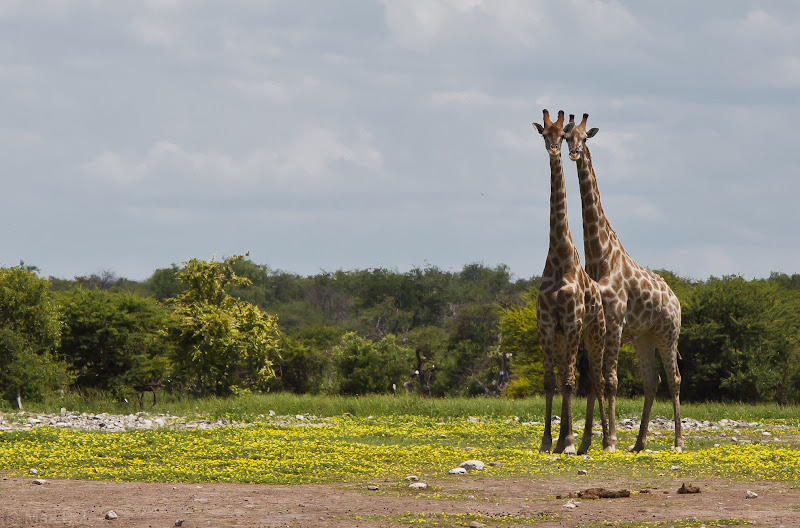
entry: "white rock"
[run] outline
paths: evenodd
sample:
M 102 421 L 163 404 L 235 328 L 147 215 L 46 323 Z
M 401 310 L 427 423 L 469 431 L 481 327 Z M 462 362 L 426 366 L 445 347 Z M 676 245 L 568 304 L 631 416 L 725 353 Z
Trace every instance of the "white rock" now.
M 46 483 L 46 480 L 42 479 L 35 479 L 31 482 L 36 485 L 42 485 Z
M 32 474 L 36 475 L 38 474 L 38 470 L 34 468 L 30 468 L 29 471 Z
M 588 475 L 588 471 L 584 469 L 581 469 L 577 471 L 578 476 L 579 475 Z
M 419 477 L 415 475 L 409 475 L 404 478 L 404 480 L 408 481 L 413 482 L 419 481 Z
M 758 496 L 758 494 L 752 491 L 748 490 L 746 492 L 746 499 L 750 499 L 757 498 Z
M 669 469 L 672 471 L 676 471 L 680 469 L 679 466 L 673 465 L 671 465 Z
M 462 467 L 456 467 L 458 468 L 453 468 L 448 471 L 449 474 L 453 474 L 462 475 L 467 473 L 466 469 Z
M 367 489 L 371 491 L 375 491 L 379 490 L 379 487 L 375 485 L 369 485 L 368 484 Z
M 466 469 L 485 470 L 485 465 L 483 461 L 477 460 L 466 460 L 461 463 L 459 467 Z
M 427 488 L 429 486 L 425 483 L 421 482 L 416 482 L 409 485 L 409 489 L 419 490 Z
M 117 513 L 112 510 L 110 510 L 105 513 L 104 519 L 109 520 L 114 520 L 118 518 L 118 517 Z
M 469 528 L 484 528 L 484 525 L 481 523 L 477 521 L 473 521 L 469 524 Z
M 572 509 L 577 507 L 578 505 L 573 499 L 569 499 L 563 506 L 566 508 L 568 508 Z

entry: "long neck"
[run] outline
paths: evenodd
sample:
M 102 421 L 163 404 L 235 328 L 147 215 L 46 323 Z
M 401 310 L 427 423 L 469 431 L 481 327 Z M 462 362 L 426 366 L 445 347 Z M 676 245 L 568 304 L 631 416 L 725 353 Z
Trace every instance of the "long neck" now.
M 577 256 L 569 228 L 567 214 L 566 190 L 561 156 L 550 155 L 551 183 L 550 206 L 550 238 L 548 260 L 553 264 L 569 261 Z
M 603 210 L 595 174 L 593 169 L 590 151 L 585 145 L 583 152 L 577 163 L 578 176 L 581 196 L 584 239 L 584 246 L 587 272 L 592 278 L 597 279 L 607 274 L 612 263 L 611 257 L 615 247 L 623 251 L 620 243 Z

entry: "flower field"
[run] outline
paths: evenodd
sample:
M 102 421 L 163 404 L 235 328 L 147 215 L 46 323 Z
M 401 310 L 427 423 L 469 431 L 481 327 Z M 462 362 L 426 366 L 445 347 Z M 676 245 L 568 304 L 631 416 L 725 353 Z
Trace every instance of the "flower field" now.
M 386 415 L 374 417 L 339 416 L 321 419 L 258 419 L 251 423 L 200 430 L 157 429 L 111 433 L 48 427 L 0 433 L 0 470 L 5 475 L 27 475 L 33 467 L 41 478 L 159 482 L 225 482 L 287 484 L 370 481 L 416 474 L 422 478 L 447 477 L 447 471 L 469 458 L 498 463 L 480 473 L 494 478 L 557 475 L 575 475 L 578 469 L 585 469 L 595 476 L 628 474 L 642 480 L 668 473 L 687 477 L 714 476 L 733 479 L 799 481 L 800 477 L 800 455 L 798 426 L 775 420 L 750 428 L 726 431 L 715 428 L 687 430 L 685 453 L 677 454 L 670 451 L 671 431 L 663 430 L 648 439 L 648 452 L 633 455 L 622 447 L 633 443 L 635 430 L 620 430 L 620 453 L 602 453 L 597 437 L 588 457 L 556 456 L 537 452 L 543 426 L 538 423 L 523 423 L 511 417 L 448 418 L 413 415 Z

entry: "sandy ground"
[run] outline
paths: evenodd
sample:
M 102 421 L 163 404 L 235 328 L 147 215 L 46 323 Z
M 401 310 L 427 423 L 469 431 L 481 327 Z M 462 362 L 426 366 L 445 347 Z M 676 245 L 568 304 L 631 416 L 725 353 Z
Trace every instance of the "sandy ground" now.
M 738 518 L 760 526 L 800 526 L 800 490 L 792 489 L 785 483 L 763 482 L 749 485 L 713 480 L 690 482 L 702 490 L 697 494 L 676 494 L 682 482 L 671 479 L 650 483 L 649 493 L 642 493 L 636 482 L 591 480 L 587 477 L 507 480 L 468 475 L 427 482 L 430 488 L 412 493 L 402 481 L 377 481 L 378 491 L 369 491 L 366 484 L 299 485 L 295 486 L 219 484 L 163 484 L 50 480 L 42 485 L 33 484 L 33 478 L 8 477 L 0 482 L 0 527 L 162 527 L 181 526 L 185 528 L 217 526 L 250 527 L 367 527 L 402 526 L 397 520 L 407 512 L 451 514 L 479 513 L 485 516 L 548 516 L 552 518 L 534 526 L 550 527 L 621 521 L 673 521 L 691 518 L 706 520 Z M 565 507 L 571 493 L 593 487 L 632 490 L 629 498 L 590 500 L 576 499 L 578 507 L 570 509 Z M 470 520 L 439 519 L 439 526 L 467 526 Z M 516 526 L 486 518 L 479 521 L 486 526 Z M 117 520 L 106 520 L 105 515 L 111 509 L 118 515 Z M 745 499 L 746 490 L 757 492 L 758 498 Z

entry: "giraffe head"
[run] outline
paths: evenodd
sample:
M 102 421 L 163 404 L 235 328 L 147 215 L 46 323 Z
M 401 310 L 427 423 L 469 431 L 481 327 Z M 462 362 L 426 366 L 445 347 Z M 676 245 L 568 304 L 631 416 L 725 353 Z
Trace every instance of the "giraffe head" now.
M 586 126 L 588 114 L 584 112 L 582 121 L 577 126 L 575 123 L 574 115 L 570 113 L 570 118 L 569 122 L 564 128 L 564 133 L 569 151 L 569 156 L 571 160 L 575 161 L 579 160 L 584 151 L 585 143 L 587 139 L 592 137 L 598 132 L 599 128 L 592 128 L 587 131 Z
M 543 118 L 544 126 L 537 123 L 532 124 L 543 137 L 545 142 L 545 146 L 548 152 L 552 156 L 560 156 L 561 143 L 564 138 L 564 110 L 559 110 L 557 119 L 554 123 L 550 119 L 548 110 L 543 109 Z

